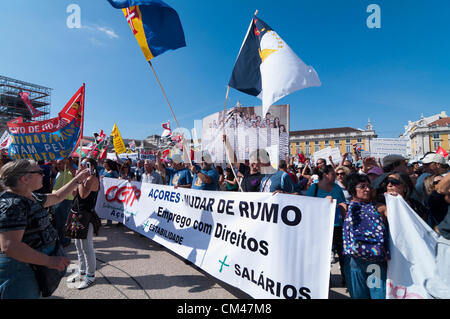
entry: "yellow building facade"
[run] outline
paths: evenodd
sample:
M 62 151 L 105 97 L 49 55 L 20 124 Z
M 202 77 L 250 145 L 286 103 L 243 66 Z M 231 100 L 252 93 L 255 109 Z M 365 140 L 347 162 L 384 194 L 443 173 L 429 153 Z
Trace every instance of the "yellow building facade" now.
M 445 117 L 434 121 L 428 124 L 419 121 L 419 123 L 412 129 L 410 134 L 411 144 L 411 154 L 416 157 L 422 156 L 428 152 L 435 152 L 440 146 L 448 152 L 446 153 L 450 153 L 450 117 Z
M 352 154 L 352 145 L 357 144 L 362 147 L 363 150 L 369 150 L 370 140 L 377 137 L 369 120 L 366 130 L 357 129 L 349 127 L 332 128 L 297 131 L 290 131 L 290 147 L 291 155 L 294 156 L 298 153 L 303 153 L 307 158 L 316 152 L 328 147 L 333 148 L 339 148 L 341 154 L 347 153 Z

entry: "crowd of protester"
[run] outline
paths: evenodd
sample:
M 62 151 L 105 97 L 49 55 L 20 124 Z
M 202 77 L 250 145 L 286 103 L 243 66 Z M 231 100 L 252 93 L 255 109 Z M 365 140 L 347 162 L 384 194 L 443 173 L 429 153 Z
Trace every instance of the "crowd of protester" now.
M 185 188 L 214 191 L 270 192 L 326 198 L 336 201 L 334 224 L 332 262 L 339 262 L 343 281 L 352 298 L 384 298 L 385 290 L 387 261 L 389 257 L 387 213 L 385 195 L 401 196 L 416 213 L 436 232 L 449 239 L 450 227 L 449 205 L 450 201 L 450 178 L 448 160 L 439 154 L 428 152 L 420 161 L 412 162 L 399 155 L 390 155 L 378 160 L 368 157 L 361 160 L 355 146 L 352 161 L 343 153 L 341 163 L 333 163 L 332 159 L 318 159 L 314 164 L 308 159 L 303 163 L 289 159 L 279 161 L 277 168 L 272 167 L 267 151 L 254 151 L 245 162 L 222 165 L 213 164 L 209 155 L 203 154 L 198 161 L 184 162 L 182 155 L 176 154 L 164 160 L 159 152 L 154 160 L 121 160 L 117 155 L 115 160 L 109 159 L 96 161 L 83 158 L 82 167 L 78 167 L 78 158 L 71 158 L 47 163 L 22 160 L 38 166 L 42 181 L 38 188 L 30 189 L 34 194 L 44 194 L 30 199 L 50 208 L 50 219 L 63 246 L 69 245 L 72 239 L 67 237 L 67 221 L 71 211 L 83 210 L 92 212 L 101 179 L 105 177 Z M 76 242 L 80 272 L 68 279 L 73 281 L 85 277 L 80 289 L 89 287 L 95 279 L 95 256 L 92 237 L 94 232 L 98 231 L 98 223 L 93 216 L 86 224 L 87 237 Z M 13 163 L 3 155 L 1 162 L 0 179 L 2 183 L 2 192 L 0 196 L 0 240 L 2 251 L 8 254 L 7 235 L 15 229 L 23 230 L 25 226 L 8 228 L 11 223 L 8 216 L 7 194 L 14 191 L 7 171 Z M 367 266 L 375 263 L 381 267 L 380 288 L 369 288 L 366 284 L 368 275 Z M 70 184 L 77 188 L 49 206 L 48 199 L 51 194 L 58 194 Z M 95 172 L 79 186 L 80 170 L 89 165 Z M 0 287 L 3 280 L 0 276 Z

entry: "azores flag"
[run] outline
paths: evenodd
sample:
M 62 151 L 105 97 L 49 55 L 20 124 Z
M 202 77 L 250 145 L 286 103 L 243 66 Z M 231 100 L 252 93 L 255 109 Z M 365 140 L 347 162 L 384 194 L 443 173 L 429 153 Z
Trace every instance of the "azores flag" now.
M 183 29 L 177 12 L 172 8 L 161 0 L 107 0 L 115 8 L 122 9 L 128 23 L 143 52 L 145 57 L 148 61 L 168 50 L 173 50 L 186 46 Z
M 305 64 L 292 50 L 274 30 L 259 18 L 254 17 L 251 23 L 245 39 L 242 45 L 229 82 L 229 86 L 247 94 L 255 96 L 262 99 L 263 115 L 265 115 L 273 103 L 285 96 L 295 91 L 309 87 L 320 86 L 321 82 L 314 68 Z

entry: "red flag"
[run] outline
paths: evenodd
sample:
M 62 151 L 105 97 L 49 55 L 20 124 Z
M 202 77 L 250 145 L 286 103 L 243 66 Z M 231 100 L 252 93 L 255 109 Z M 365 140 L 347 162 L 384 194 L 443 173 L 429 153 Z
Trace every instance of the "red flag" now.
M 32 118 L 38 117 L 44 115 L 45 113 L 38 110 L 33 107 L 30 100 L 29 99 L 29 93 L 27 92 L 20 92 L 19 95 L 30 112 L 32 116 Z
M 299 159 L 300 164 L 301 163 L 305 163 L 306 162 L 306 158 L 303 153 L 299 154 L 300 153 L 296 152 Z
M 164 130 L 161 136 L 162 137 L 171 136 L 170 121 L 166 122 L 168 123 L 162 123 L 162 126 Z
M 101 152 L 99 158 L 101 159 L 105 159 L 107 156 L 107 145 Z
M 442 155 L 445 159 L 448 155 L 448 154 L 440 145 L 436 151 L 436 153 Z
M 162 154 L 162 158 L 164 159 L 169 155 L 170 151 L 171 150 L 168 149 L 164 150 Z

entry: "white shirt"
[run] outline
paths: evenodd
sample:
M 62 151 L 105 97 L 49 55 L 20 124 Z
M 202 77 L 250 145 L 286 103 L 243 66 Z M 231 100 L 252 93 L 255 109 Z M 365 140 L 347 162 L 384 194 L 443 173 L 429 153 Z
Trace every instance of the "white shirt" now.
M 163 184 L 162 179 L 162 178 L 160 175 L 160 174 L 153 170 L 151 173 L 146 173 L 145 171 L 142 175 L 142 177 L 141 182 L 145 183 L 162 184 Z

